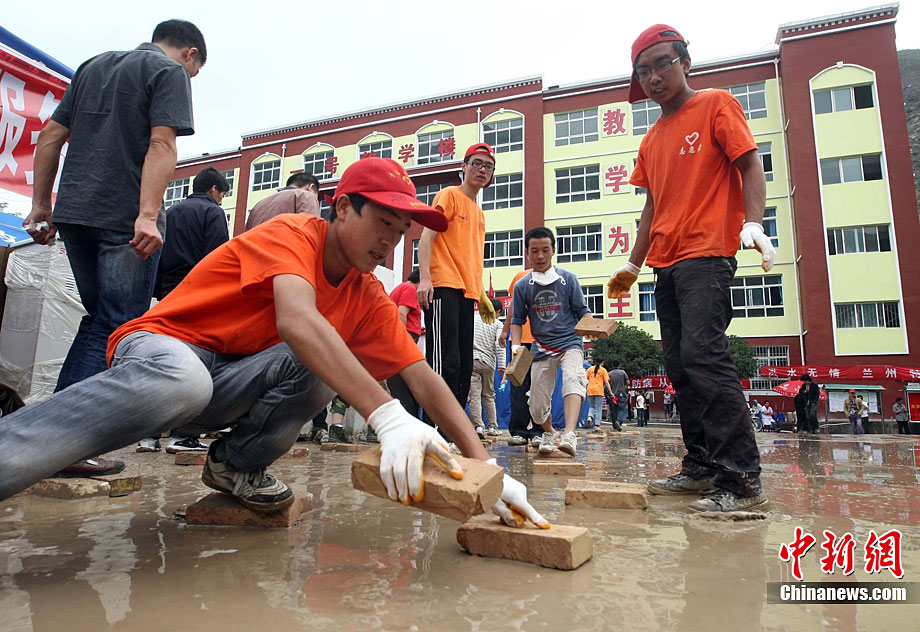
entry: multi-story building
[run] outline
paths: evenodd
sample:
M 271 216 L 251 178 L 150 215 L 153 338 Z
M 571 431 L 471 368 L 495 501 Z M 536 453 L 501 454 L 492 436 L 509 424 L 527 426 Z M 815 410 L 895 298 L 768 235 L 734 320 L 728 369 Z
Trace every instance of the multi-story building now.
M 727 89 L 739 99 L 755 138 L 767 178 L 767 202 L 763 225 L 778 251 L 775 268 L 767 274 L 761 269 L 757 252 L 740 251 L 732 295 L 734 318 L 729 332 L 749 340 L 763 365 L 914 365 L 910 351 L 920 349 L 920 277 L 909 272 L 920 262 L 920 232 L 895 41 L 896 4 L 778 26 L 777 49 L 693 64 L 691 87 Z M 190 179 L 203 166 L 212 165 L 231 176 L 235 189 L 224 201 L 233 235 L 242 231 L 248 209 L 281 186 L 290 174 L 303 169 L 321 177 L 324 192 L 332 190 L 346 167 L 368 153 L 393 158 L 406 167 L 423 201 L 430 202 L 439 189 L 459 182 L 459 166 L 465 147 L 481 139 L 496 147 L 498 163 L 493 186 L 481 193 L 487 228 L 484 281 L 503 296 L 513 275 L 525 265 L 523 234 L 534 226 L 547 225 L 557 234 L 557 262 L 578 274 L 592 311 L 638 326 L 658 339 L 652 270 L 644 268 L 631 295 L 615 302 L 606 298 L 605 285 L 610 273 L 625 262 L 633 244 L 646 192 L 628 183 L 642 138 L 661 114 L 651 100 L 628 104 L 629 76 L 544 88 L 538 76 L 265 130 L 243 136 L 241 149 L 181 160 L 166 199 L 181 199 Z M 402 279 L 417 261 L 417 226 L 387 264 Z M 769 380 L 758 380 L 753 388 L 770 388 Z M 877 382 L 898 391 L 904 384 Z

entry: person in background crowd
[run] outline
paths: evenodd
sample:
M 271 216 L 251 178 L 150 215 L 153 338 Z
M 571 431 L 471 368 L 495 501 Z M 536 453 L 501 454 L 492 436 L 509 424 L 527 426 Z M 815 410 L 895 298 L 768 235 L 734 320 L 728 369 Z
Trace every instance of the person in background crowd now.
M 495 399 L 494 376 L 497 364 L 499 373 L 503 375 L 505 367 L 505 353 L 500 341 L 503 324 L 499 319 L 489 325 L 480 319 L 474 319 L 474 360 L 469 399 L 469 415 L 478 435 L 482 438 L 484 433 L 494 437 L 501 434 L 498 428 Z M 496 314 L 500 312 L 502 307 L 500 301 L 492 298 L 491 302 Z M 484 406 L 489 428 L 484 431 L 482 416 Z
M 907 435 L 911 434 L 909 426 L 909 410 L 902 397 L 898 397 L 892 408 L 893 413 L 898 425 L 898 433 Z
M 774 410 L 768 401 L 765 401 L 761 410 L 761 414 L 764 428 L 765 431 L 771 431 L 775 430 L 775 424 L 773 416 Z
M 586 374 L 588 382 L 587 395 L 589 403 L 588 425 L 590 429 L 599 428 L 602 420 L 603 401 L 605 393 L 610 390 L 608 373 L 604 367 L 604 360 L 600 357 L 595 357 L 593 366 L 587 369 Z
M 857 400 L 859 406 L 860 424 L 861 431 L 860 434 L 866 434 L 870 425 L 868 425 L 870 414 L 869 407 L 862 397 L 858 395 Z
M 848 416 L 851 426 L 851 434 L 862 434 L 860 410 L 860 400 L 857 398 L 855 389 L 850 389 L 846 400 L 844 400 L 844 411 Z
M 260 201 L 252 208 L 245 224 L 245 230 L 247 231 L 281 214 L 290 213 L 308 213 L 316 216 L 320 216 L 319 195 L 319 181 L 315 176 L 309 173 L 302 172 L 291 175 L 286 181 L 286 185 L 271 196 Z

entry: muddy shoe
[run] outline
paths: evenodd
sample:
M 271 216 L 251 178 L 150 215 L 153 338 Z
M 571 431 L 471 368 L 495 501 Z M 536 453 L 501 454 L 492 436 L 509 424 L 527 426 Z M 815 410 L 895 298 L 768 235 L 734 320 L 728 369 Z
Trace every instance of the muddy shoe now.
M 697 494 L 705 490 L 713 487 L 713 478 L 699 479 L 694 479 L 686 475 L 680 474 L 676 474 L 665 479 L 661 479 L 650 481 L 647 485 L 647 492 L 658 495 L 678 495 Z
M 375 432 L 369 425 L 366 433 L 366 443 L 380 443 Z
M 161 450 L 159 439 L 151 437 L 147 438 L 140 440 L 135 452 L 139 453 L 145 453 L 156 452 Z
M 484 439 L 485 437 L 485 431 L 483 426 L 476 426 L 475 429 L 477 435 L 480 439 Z
M 564 453 L 574 457 L 576 452 L 577 438 L 575 431 L 563 434 L 559 446 L 559 450 Z
M 310 440 L 318 444 L 325 443 L 328 439 L 328 430 L 324 428 L 316 428 L 311 431 Z
M 526 446 L 528 442 L 526 438 L 521 436 L 511 436 L 508 442 L 508 446 Z
M 753 496 L 741 497 L 727 490 L 719 489 L 690 504 L 688 508 L 693 511 L 700 512 L 720 512 L 725 513 L 750 510 L 768 504 L 768 499 L 762 492 Z
M 328 440 L 329 443 L 334 443 L 351 444 L 352 442 L 346 434 L 343 426 L 339 425 L 333 425 L 329 427 Z
M 51 475 L 51 478 L 80 478 L 116 474 L 122 471 L 125 467 L 125 463 L 119 460 L 112 460 L 99 457 L 91 459 L 87 459 L 79 461 L 56 473 Z
M 263 512 L 275 512 L 286 508 L 294 502 L 294 496 L 289 488 L 262 469 L 249 472 L 233 472 L 227 469 L 224 464 L 215 461 L 209 453 L 201 476 L 202 482 L 210 488 L 223 493 L 232 494 L 240 504 L 254 511 Z
M 485 432 L 489 436 L 501 436 L 501 431 L 497 428 L 491 427 Z
M 166 452 L 170 454 L 175 454 L 181 452 L 204 452 L 208 450 L 208 446 L 204 444 L 196 437 L 188 437 L 176 440 L 166 448 Z
M 544 432 L 541 439 L 539 446 L 539 452 L 542 454 L 547 454 L 553 452 L 555 448 L 555 432 Z

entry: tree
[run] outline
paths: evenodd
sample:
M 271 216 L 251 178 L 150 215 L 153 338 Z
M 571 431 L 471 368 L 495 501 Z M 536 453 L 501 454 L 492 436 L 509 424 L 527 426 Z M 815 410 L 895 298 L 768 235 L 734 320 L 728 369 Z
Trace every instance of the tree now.
M 759 373 L 755 350 L 745 339 L 734 335 L 729 335 L 729 341 L 731 358 L 738 370 L 739 377 L 746 378 L 757 377 Z
M 619 327 L 611 336 L 596 341 L 594 347 L 594 357 L 600 357 L 604 359 L 606 367 L 611 368 L 614 360 L 620 361 L 622 367 L 630 377 L 638 377 L 658 373 L 662 364 L 662 352 L 659 344 L 646 332 L 634 326 L 626 325 L 619 321 Z

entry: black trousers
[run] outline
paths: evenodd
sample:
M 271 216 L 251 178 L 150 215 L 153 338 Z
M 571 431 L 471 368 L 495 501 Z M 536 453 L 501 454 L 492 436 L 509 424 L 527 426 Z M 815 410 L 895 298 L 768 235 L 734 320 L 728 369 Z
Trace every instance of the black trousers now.
M 462 290 L 450 288 L 434 288 L 434 298 L 428 309 L 424 311 L 426 334 L 426 358 L 432 369 L 442 377 L 456 398 L 461 407 L 465 407 L 467 403 L 473 366 L 473 333 L 474 303 L 472 299 L 464 297 Z M 436 425 L 426 411 L 423 420 L 431 426 Z
M 509 423 L 509 431 L 512 436 L 518 436 L 530 439 L 543 433 L 542 428 L 535 425 L 533 429 L 527 429 L 532 419 L 528 403 L 527 394 L 531 387 L 531 373 L 529 369 L 524 380 L 519 388 L 511 384 L 511 417 Z M 526 343 L 522 345 L 530 350 L 532 343 Z
M 402 377 L 397 373 L 386 380 L 387 386 L 391 395 L 400 401 L 401 405 L 414 417 L 418 418 L 420 411 L 420 405 Z M 410 333 L 414 341 L 418 342 L 419 336 Z
M 735 258 L 688 259 L 665 268 L 656 269 L 657 279 L 655 293 L 666 371 L 680 401 L 680 423 L 687 454 L 683 460 L 681 473 L 697 479 L 713 476 L 715 485 L 743 497 L 760 493 L 760 461 L 749 413 L 735 366 L 730 357 L 729 344 L 725 332 L 732 318 L 730 284 L 737 266 Z

